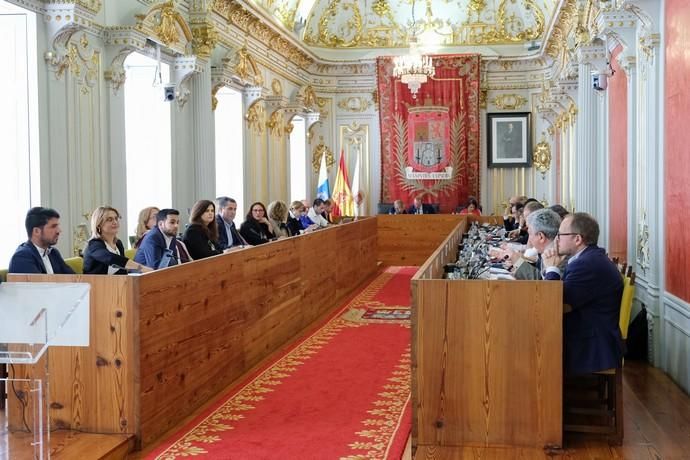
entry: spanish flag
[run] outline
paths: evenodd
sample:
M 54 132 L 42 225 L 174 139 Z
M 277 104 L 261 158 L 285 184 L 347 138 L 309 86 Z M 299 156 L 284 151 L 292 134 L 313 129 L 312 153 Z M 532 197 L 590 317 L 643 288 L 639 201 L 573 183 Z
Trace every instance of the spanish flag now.
M 332 216 L 354 216 L 354 204 L 351 190 L 349 185 L 347 169 L 344 157 L 344 153 L 341 149 L 341 154 L 337 173 L 332 195 L 332 199 L 334 203 L 332 210 Z

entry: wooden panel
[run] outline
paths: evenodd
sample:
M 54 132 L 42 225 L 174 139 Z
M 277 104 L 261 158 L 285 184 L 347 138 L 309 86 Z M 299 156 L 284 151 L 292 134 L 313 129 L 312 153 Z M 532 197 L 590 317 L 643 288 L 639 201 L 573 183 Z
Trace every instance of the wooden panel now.
M 141 383 L 141 434 L 143 445 L 148 444 L 229 385 L 262 359 L 294 337 L 321 315 L 330 310 L 363 281 L 376 271 L 376 219 L 368 218 L 313 233 L 207 259 L 185 266 L 177 266 L 140 277 Z
M 55 282 L 86 282 L 91 284 L 90 301 L 90 347 L 55 347 L 48 350 L 50 381 L 50 413 L 52 427 L 103 433 L 134 433 L 137 425 L 138 387 L 137 327 L 134 303 L 135 277 L 112 277 L 89 275 L 20 275 L 12 274 L 8 276 L 8 281 Z M 15 398 L 10 398 L 9 426 L 18 427 L 22 426 L 20 405 Z M 26 366 L 16 366 L 18 375 L 38 375 L 39 371 Z
M 396 266 L 421 266 L 446 238 L 449 234 L 466 217 L 458 215 L 438 214 L 436 215 L 377 215 L 378 251 L 379 260 L 385 265 Z
M 413 367 L 416 407 L 416 445 L 457 446 L 499 446 L 504 445 L 542 447 L 547 444 L 561 445 L 562 381 L 561 359 L 562 347 L 562 284 L 553 282 L 415 280 L 415 296 L 417 313 L 413 318 Z

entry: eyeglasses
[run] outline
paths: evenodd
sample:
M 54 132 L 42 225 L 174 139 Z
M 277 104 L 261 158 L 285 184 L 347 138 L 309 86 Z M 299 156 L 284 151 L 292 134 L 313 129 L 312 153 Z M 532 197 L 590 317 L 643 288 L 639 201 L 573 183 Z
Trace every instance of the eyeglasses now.
M 578 233 L 559 233 L 561 232 L 557 233 L 557 237 L 567 236 L 576 235 L 581 235 Z

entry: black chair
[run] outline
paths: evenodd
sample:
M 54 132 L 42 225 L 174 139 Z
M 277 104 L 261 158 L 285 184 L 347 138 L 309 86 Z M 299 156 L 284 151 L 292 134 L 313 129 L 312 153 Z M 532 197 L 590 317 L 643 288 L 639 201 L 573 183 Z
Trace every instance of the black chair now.
M 393 207 L 393 203 L 378 203 L 378 207 L 377 212 L 379 214 L 388 214 Z

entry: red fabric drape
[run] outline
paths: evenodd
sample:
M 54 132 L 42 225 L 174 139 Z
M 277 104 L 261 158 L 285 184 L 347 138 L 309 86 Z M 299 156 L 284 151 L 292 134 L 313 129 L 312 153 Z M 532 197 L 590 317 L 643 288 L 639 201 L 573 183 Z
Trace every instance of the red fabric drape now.
M 381 57 L 377 59 L 377 77 L 381 134 L 381 202 L 391 202 L 399 198 L 409 205 L 415 196 L 421 196 L 424 203 L 439 203 L 442 212 L 450 212 L 460 204 L 464 204 L 470 195 L 479 198 L 480 185 L 479 180 L 479 109 L 480 55 L 435 55 L 432 60 L 435 67 L 435 78 L 422 85 L 415 100 L 407 86 L 392 76 L 393 57 Z

